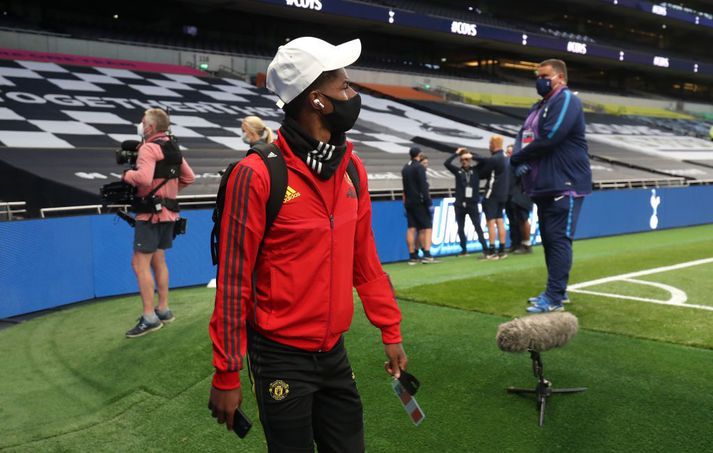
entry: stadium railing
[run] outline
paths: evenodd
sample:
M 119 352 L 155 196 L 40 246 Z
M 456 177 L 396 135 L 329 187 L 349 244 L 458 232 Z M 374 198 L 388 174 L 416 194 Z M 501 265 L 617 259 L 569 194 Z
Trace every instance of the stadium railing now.
M 22 201 L 16 202 L 10 202 L 0 201 L 0 220 L 14 220 L 19 219 L 24 217 L 23 214 L 26 214 L 26 202 Z
M 94 205 L 81 205 L 39 208 L 40 218 L 47 218 L 48 214 L 58 213 L 67 214 L 67 213 L 78 214 L 84 211 L 94 211 L 98 214 L 115 212 L 117 209 L 128 210 L 130 205 L 115 204 L 109 205 L 96 204 Z M 177 198 L 181 207 L 199 208 L 212 207 L 215 203 L 216 195 L 207 194 L 209 195 L 178 195 Z

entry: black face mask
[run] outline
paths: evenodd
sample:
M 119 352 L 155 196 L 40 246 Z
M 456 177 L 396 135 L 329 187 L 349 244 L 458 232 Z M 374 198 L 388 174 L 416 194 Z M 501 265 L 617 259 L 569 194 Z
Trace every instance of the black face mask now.
M 333 112 L 325 115 L 324 116 L 331 132 L 337 134 L 343 133 L 351 129 L 354 125 L 359 115 L 361 107 L 361 99 L 359 94 L 357 94 L 349 100 L 344 101 L 335 99 L 325 95 L 332 103 L 334 108 Z

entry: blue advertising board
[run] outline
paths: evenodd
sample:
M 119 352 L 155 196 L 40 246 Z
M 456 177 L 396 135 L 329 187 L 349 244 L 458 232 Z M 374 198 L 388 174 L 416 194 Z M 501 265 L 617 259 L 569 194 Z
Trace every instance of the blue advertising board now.
M 0 222 L 0 319 L 99 297 L 138 292 L 131 265 L 132 229 L 112 215 L 93 215 L 52 219 Z M 574 238 L 582 239 L 695 225 L 713 223 L 713 185 L 681 188 L 637 189 L 595 192 L 585 199 Z M 167 255 L 172 287 L 204 285 L 216 275 L 210 258 L 209 239 L 212 223 L 210 210 L 195 210 L 182 213 L 189 219 L 187 234 L 178 238 Z M 405 238 L 406 224 L 402 203 L 398 201 L 373 202 L 373 228 L 381 262 L 403 261 L 408 258 Z M 459 248 L 452 198 L 435 200 L 432 254 L 439 256 L 457 253 Z M 469 220 L 466 229 L 469 250 L 475 252 L 481 249 Z M 531 231 L 534 242 L 539 243 L 536 209 L 531 216 Z
M 638 189 L 604 191 L 595 192 L 585 199 L 575 234 L 575 239 L 582 239 L 695 225 L 713 223 L 713 186 L 694 186 L 683 188 Z M 375 202 L 373 225 L 380 258 L 384 263 L 409 259 L 406 245 L 406 223 L 402 203 L 398 201 Z M 452 198 L 434 199 L 434 218 L 431 253 L 435 256 L 440 256 L 458 253 L 460 250 Z M 467 249 L 473 253 L 481 250 L 472 223 L 467 218 L 466 225 Z M 540 243 L 536 206 L 530 216 L 531 237 L 534 244 Z M 484 216 L 481 216 L 481 224 L 487 240 L 487 231 Z M 509 224 L 505 218 L 505 226 L 509 231 Z

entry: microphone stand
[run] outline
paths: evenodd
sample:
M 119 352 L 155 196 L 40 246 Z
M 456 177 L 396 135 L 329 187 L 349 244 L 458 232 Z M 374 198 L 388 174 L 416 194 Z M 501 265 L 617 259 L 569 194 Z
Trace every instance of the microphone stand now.
M 537 405 L 539 412 L 539 426 L 543 426 L 544 420 L 544 413 L 547 399 L 553 394 L 560 393 L 566 394 L 569 393 L 577 393 L 586 391 L 587 387 L 554 389 L 551 382 L 545 379 L 543 375 L 543 365 L 539 352 L 529 347 L 530 356 L 532 361 L 533 372 L 534 376 L 538 378 L 538 383 L 534 390 L 530 389 L 511 387 L 507 387 L 507 393 L 524 394 L 536 394 L 537 398 Z

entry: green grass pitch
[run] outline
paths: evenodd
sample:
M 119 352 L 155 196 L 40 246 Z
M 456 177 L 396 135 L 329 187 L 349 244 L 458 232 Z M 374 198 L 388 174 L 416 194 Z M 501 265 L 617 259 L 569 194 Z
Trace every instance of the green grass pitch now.
M 396 288 L 404 318 L 402 327 L 411 370 L 423 383 L 417 398 L 427 416 L 419 428 L 411 425 L 393 393 L 383 367 L 384 357 L 377 330 L 369 325 L 357 301 L 354 324 L 345 339 L 365 407 L 367 452 L 708 452 L 713 444 L 713 310 L 648 302 L 639 299 L 664 301 L 672 297 L 665 287 L 673 287 L 685 294 L 687 305 L 713 306 L 713 262 L 635 277 L 655 285 L 616 279 L 583 289 L 622 297 L 573 292 L 567 310 L 579 316 L 580 332 L 567 347 L 543 353 L 545 374 L 556 387 L 588 386 L 586 393 L 553 397 L 548 404 L 543 428 L 538 427 L 534 400 L 505 393 L 505 386 L 535 387 L 528 354 L 505 354 L 495 347 L 497 325 L 525 312 L 525 299 L 544 289 L 545 273 L 541 246 L 532 254 L 495 262 L 477 261 L 474 256 L 443 259 L 440 264 L 411 266 L 401 263 L 386 266 Z M 212 370 L 207 325 L 212 308 L 214 289 L 190 288 L 171 292 L 177 321 L 145 337 L 129 341 L 122 336 L 139 314 L 138 296 L 112 298 L 59 311 L 0 331 L 0 450 L 24 452 L 149 451 L 191 452 L 230 451 L 260 452 L 266 450 L 252 394 L 246 394 L 244 409 L 255 421 L 254 429 L 243 441 L 214 422 L 206 408 Z M 576 242 L 570 285 L 713 257 L 713 226 L 704 226 Z

